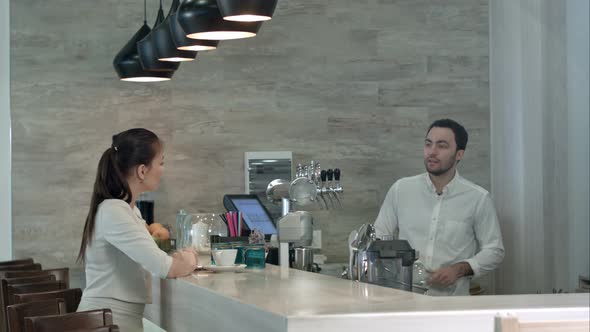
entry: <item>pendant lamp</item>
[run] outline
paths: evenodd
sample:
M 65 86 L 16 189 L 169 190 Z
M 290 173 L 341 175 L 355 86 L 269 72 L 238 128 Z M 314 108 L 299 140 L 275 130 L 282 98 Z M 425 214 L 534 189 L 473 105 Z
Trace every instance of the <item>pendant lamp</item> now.
M 217 0 L 217 4 L 224 19 L 231 21 L 249 22 L 264 21 L 271 19 L 277 4 L 277 0 Z
M 113 61 L 113 65 L 121 81 L 140 82 L 153 82 L 166 81 L 170 80 L 174 72 L 173 71 L 161 72 L 149 71 L 144 69 L 141 64 L 137 48 L 137 43 L 148 35 L 151 30 L 147 25 L 145 11 L 145 0 L 144 1 L 144 22 L 142 26 L 119 52 L 115 57 Z
M 177 11 L 179 4 L 179 0 L 173 0 L 170 10 L 164 21 L 152 30 L 151 37 L 154 44 L 158 56 L 158 60 L 162 61 L 181 62 L 194 60 L 197 55 L 197 52 L 177 49 L 172 38 L 169 22 L 173 19 L 172 14 Z
M 174 12 L 170 17 L 169 24 L 170 33 L 173 41 L 176 46 L 179 50 L 198 51 L 204 51 L 213 50 L 217 48 L 219 41 L 217 40 L 202 40 L 187 38 L 185 32 L 180 25 L 178 21 L 178 12 Z
M 143 39 L 137 43 L 137 47 L 140 61 L 144 69 L 154 71 L 173 71 L 179 68 L 180 63 L 178 62 L 162 61 L 158 60 L 158 56 L 152 32 Z M 161 3 L 161 0 L 160 1 L 160 5 L 155 23 L 154 24 L 154 29 L 158 27 L 164 20 L 164 15 Z
M 262 23 L 258 22 L 236 22 L 224 20 L 218 8 L 215 0 L 185 0 L 180 6 L 178 12 L 178 20 L 182 28 L 186 33 L 188 38 L 210 40 L 227 40 L 254 37 L 260 28 Z

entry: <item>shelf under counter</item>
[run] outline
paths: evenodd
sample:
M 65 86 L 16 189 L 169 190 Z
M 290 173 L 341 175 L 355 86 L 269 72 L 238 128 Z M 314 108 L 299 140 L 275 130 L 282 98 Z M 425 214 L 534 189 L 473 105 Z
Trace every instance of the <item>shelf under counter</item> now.
M 152 304 L 146 306 L 145 317 L 170 332 L 197 331 L 340 331 L 356 331 L 369 328 L 379 329 L 395 327 L 395 331 L 418 331 L 447 330 L 455 332 L 462 331 L 493 331 L 493 321 L 496 314 L 509 312 L 525 318 L 536 319 L 540 317 L 547 319 L 587 319 L 589 314 L 590 294 L 520 295 L 461 297 L 433 297 L 292 269 L 282 275 L 280 267 L 269 265 L 263 270 L 247 270 L 243 273 L 216 273 L 200 271 L 183 278 L 162 280 L 152 277 Z

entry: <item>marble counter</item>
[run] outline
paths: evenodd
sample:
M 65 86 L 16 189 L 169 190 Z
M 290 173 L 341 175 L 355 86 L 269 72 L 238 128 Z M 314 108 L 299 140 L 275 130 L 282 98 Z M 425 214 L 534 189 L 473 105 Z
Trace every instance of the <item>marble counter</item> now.
M 395 327 L 395 331 L 432 331 L 435 325 L 438 331 L 493 331 L 493 317 L 498 313 L 510 312 L 524 319 L 574 319 L 587 318 L 589 314 L 590 294 L 523 295 L 462 297 L 442 297 L 438 298 L 312 273 L 291 269 L 285 274 L 276 266 L 268 265 L 264 270 L 247 270 L 243 273 L 215 273 L 200 271 L 188 277 L 163 280 L 153 278 L 153 304 L 146 306 L 145 317 L 171 332 L 196 331 L 356 331 L 367 328 L 378 329 Z

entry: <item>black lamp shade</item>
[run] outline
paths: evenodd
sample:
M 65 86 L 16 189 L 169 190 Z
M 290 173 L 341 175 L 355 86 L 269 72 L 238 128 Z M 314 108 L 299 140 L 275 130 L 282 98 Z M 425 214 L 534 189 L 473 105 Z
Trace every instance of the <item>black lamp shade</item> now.
M 270 20 L 275 10 L 277 4 L 277 0 L 217 0 L 217 4 L 224 19 L 230 21 L 253 22 Z
M 145 70 L 140 63 L 137 47 L 137 42 L 145 37 L 150 33 L 151 29 L 144 23 L 142 27 L 138 30 L 125 46 L 123 47 L 115 57 L 113 61 L 113 65 L 120 79 L 124 81 L 141 82 L 154 82 L 170 80 L 174 72 L 173 71 L 159 72 Z
M 152 30 L 151 37 L 156 49 L 159 61 L 170 61 L 175 62 L 190 61 L 194 60 L 198 53 L 194 51 L 181 50 L 177 48 L 172 39 L 169 22 L 174 18 L 170 16 L 177 11 L 179 4 L 179 0 L 174 0 L 167 16 L 164 21 Z
M 215 40 L 225 40 L 254 37 L 260 28 L 262 22 L 236 22 L 224 20 L 218 8 L 215 0 L 185 0 L 179 7 L 177 19 L 188 38 L 196 39 Z
M 187 38 L 185 32 L 180 25 L 177 19 L 178 15 L 177 13 L 173 13 L 168 21 L 169 26 L 169 30 L 173 41 L 177 48 L 181 50 L 198 51 L 202 51 L 213 50 L 218 47 L 219 41 L 217 40 L 203 40 L 193 39 Z
M 140 60 L 141 63 L 144 69 L 152 71 L 173 71 L 179 68 L 180 63 L 178 62 L 162 61 L 158 60 L 159 58 L 156 48 L 155 42 L 153 36 L 153 29 L 148 35 L 137 43 L 137 48 Z M 160 7 L 157 17 L 156 21 L 154 24 L 154 29 L 158 27 L 164 20 L 164 16 L 162 8 Z

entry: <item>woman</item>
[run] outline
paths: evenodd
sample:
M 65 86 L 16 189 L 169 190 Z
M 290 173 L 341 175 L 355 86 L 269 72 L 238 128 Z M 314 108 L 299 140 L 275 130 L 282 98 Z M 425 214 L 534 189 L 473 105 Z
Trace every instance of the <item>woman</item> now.
M 86 221 L 78 259 L 85 261 L 86 285 L 78 311 L 108 308 L 112 310 L 114 324 L 119 325 L 121 331 L 131 332 L 143 330 L 142 319 L 145 304 L 151 302 L 151 273 L 163 278 L 175 278 L 190 274 L 197 267 L 197 257 L 193 250 L 177 251 L 172 258 L 158 248 L 147 228 L 135 203 L 140 193 L 154 190 L 158 187 L 164 167 L 163 144 L 155 134 L 145 129 L 138 128 L 128 130 L 113 136 L 112 146 L 105 151 L 100 159 L 89 211 Z

